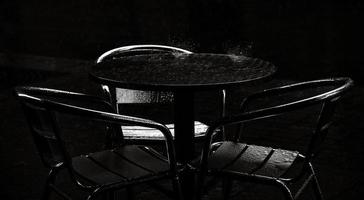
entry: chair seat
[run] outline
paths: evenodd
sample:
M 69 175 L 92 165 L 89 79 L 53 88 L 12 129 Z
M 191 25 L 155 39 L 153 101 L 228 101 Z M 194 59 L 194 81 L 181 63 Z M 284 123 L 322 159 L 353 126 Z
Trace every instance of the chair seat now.
M 257 175 L 269 177 L 280 178 L 294 170 L 292 166 L 301 166 L 301 155 L 297 151 L 293 151 L 281 149 L 276 149 L 269 147 L 260 146 L 241 143 L 227 142 L 222 142 L 217 145 L 209 158 L 208 167 L 210 171 L 217 172 L 237 173 L 241 175 Z
M 123 133 L 125 139 L 131 139 L 136 140 L 134 139 L 146 140 L 150 139 L 157 140 L 164 140 L 164 136 L 163 135 L 160 131 L 156 129 L 138 126 L 122 126 Z M 197 121 L 194 122 L 195 132 L 195 137 L 203 137 L 208 127 L 207 125 L 201 122 Z M 174 124 L 167 124 L 166 126 L 168 127 L 174 137 Z
M 95 185 L 106 185 L 115 183 L 135 181 L 140 179 L 147 178 L 150 176 L 157 177 L 157 175 L 167 175 L 169 171 L 169 164 L 164 157 L 152 149 L 148 147 L 140 145 L 129 145 L 121 147 L 115 149 L 92 153 L 87 155 L 83 155 L 73 158 L 72 161 L 75 171 L 82 180 Z

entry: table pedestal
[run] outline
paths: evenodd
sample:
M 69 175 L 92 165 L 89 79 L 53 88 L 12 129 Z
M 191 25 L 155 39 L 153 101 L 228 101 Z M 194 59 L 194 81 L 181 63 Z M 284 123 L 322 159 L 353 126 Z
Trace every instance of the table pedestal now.
M 184 165 L 190 162 L 193 158 L 195 152 L 194 141 L 194 93 L 190 91 L 179 91 L 174 93 L 175 125 L 175 137 L 176 155 L 178 162 Z M 194 175 L 192 171 L 186 170 L 181 177 L 181 181 L 182 191 L 185 199 L 193 199 L 194 189 Z

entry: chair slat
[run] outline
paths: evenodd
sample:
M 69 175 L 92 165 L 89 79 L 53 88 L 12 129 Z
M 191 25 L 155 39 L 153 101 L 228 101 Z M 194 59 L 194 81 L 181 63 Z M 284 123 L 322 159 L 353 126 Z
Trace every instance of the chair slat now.
M 89 155 L 92 159 L 107 170 L 117 174 L 129 180 L 145 176 L 152 174 L 151 173 L 140 167 L 132 163 L 120 156 L 119 156 L 112 151 L 103 151 L 101 152 L 93 153 Z
M 247 149 L 244 152 L 235 162 L 228 166 L 225 170 L 230 171 L 236 171 L 246 173 L 251 173 L 253 172 L 262 165 L 263 165 L 267 158 L 271 153 L 273 149 L 269 147 L 258 146 L 254 145 L 249 145 Z
M 208 162 L 209 168 L 213 169 L 214 170 L 220 170 L 226 167 L 227 167 L 228 164 L 233 162 L 242 154 L 246 147 L 246 144 L 230 142 L 224 142 L 218 148 L 211 156 Z
M 115 149 L 114 152 L 120 156 L 125 158 L 126 159 L 130 162 L 134 163 L 134 165 L 143 166 L 144 169 L 150 172 L 154 173 L 158 173 L 165 172 L 169 170 L 169 163 L 164 160 L 160 159 L 152 154 L 144 150 L 142 150 L 142 146 L 133 145 L 129 145 L 121 148 Z
M 254 174 L 269 176 L 274 177 L 279 177 L 285 173 L 293 163 L 295 160 L 298 154 L 298 152 L 285 150 L 281 149 L 276 149 L 272 155 L 266 163 L 260 168 L 256 171 L 255 170 Z
M 106 170 L 98 164 L 93 161 L 85 156 L 77 156 L 79 157 L 74 157 L 72 160 L 73 167 L 75 171 L 79 175 L 83 178 L 91 181 L 98 185 L 106 184 L 125 181 L 125 178 L 122 177 L 116 174 Z
M 144 139 L 149 140 L 147 139 L 159 140 L 163 140 L 165 139 L 163 135 L 159 130 L 151 128 L 139 126 L 122 126 L 124 138 L 127 139 L 133 139 L 135 140 L 140 139 Z M 197 121 L 194 122 L 195 132 L 195 137 L 199 137 L 203 136 L 206 131 L 208 127 L 207 125 L 201 122 Z M 168 127 L 174 137 L 174 124 L 166 124 L 167 128 Z

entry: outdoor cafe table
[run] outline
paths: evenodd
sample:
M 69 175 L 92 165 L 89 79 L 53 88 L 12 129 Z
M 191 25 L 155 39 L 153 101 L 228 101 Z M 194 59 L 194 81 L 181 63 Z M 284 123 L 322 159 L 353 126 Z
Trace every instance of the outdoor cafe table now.
M 194 53 L 192 54 L 160 54 L 129 56 L 97 64 L 90 68 L 90 77 L 97 82 L 121 88 L 160 91 L 169 91 L 174 93 L 174 103 L 175 143 L 177 160 L 183 164 L 189 163 L 193 159 L 194 151 L 194 94 L 199 91 L 212 90 L 221 90 L 270 77 L 276 70 L 275 66 L 270 63 L 260 59 L 234 55 L 220 54 Z M 182 180 L 182 187 L 185 192 L 192 191 L 194 185 L 192 175 L 187 175 Z

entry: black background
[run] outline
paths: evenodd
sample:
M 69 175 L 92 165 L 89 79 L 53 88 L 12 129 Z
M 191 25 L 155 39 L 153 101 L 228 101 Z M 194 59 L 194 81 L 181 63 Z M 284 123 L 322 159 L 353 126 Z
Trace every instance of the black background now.
M 268 1 L 264 0 L 186 0 L 182 1 L 172 0 L 149 1 L 143 0 L 130 1 L 122 0 L 82 0 L 76 1 L 2 0 L 0 4 L 0 51 L 10 54 L 19 53 L 73 58 L 94 59 L 103 52 L 114 47 L 130 44 L 151 43 L 174 45 L 187 48 L 197 52 L 226 52 L 235 53 L 244 52 L 247 47 L 253 55 L 270 61 L 280 68 L 279 72 L 290 77 L 306 79 L 313 77 L 327 77 L 339 75 L 346 75 L 351 76 L 358 82 L 363 74 L 362 63 L 362 48 L 364 44 L 363 34 L 364 4 L 357 0 L 340 1 L 342 2 L 305 0 L 301 1 L 275 0 Z

